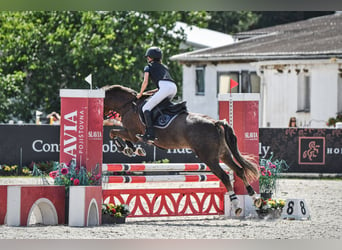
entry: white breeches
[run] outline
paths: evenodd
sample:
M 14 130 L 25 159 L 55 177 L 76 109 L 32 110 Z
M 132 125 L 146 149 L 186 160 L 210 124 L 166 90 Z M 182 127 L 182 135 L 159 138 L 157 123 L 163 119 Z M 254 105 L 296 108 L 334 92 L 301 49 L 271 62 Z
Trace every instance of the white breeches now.
M 150 111 L 166 98 L 169 98 L 169 100 L 172 100 L 174 96 L 175 96 L 177 92 L 177 88 L 176 84 L 170 81 L 162 80 L 160 80 L 159 83 L 159 90 L 152 96 L 150 98 L 147 102 L 142 108 L 142 110 L 143 112 L 148 111 Z

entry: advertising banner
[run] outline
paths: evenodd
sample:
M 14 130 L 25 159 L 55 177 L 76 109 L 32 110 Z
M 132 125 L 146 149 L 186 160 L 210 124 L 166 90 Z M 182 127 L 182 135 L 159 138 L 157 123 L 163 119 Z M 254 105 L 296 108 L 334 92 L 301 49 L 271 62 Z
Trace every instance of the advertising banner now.
M 86 166 L 90 166 L 92 168 L 98 164 L 101 166 L 103 159 L 103 152 L 102 148 L 103 142 L 103 104 L 104 92 L 97 92 L 96 90 L 92 90 L 89 94 L 88 103 L 88 118 L 87 153 Z
M 258 156 L 267 159 L 273 155 L 273 159 L 285 160 L 289 166 L 288 173 L 342 173 L 342 129 L 278 128 L 259 128 Z M 60 149 L 60 126 L 56 125 L 16 125 L 0 124 L 0 165 L 5 164 L 23 166 L 30 166 L 32 162 L 39 163 L 51 161 L 59 161 Z M 149 145 L 142 143 L 137 144 L 136 147 L 142 147 L 146 152 L 146 156 L 137 156 L 129 157 L 118 151 L 117 147 L 113 141 L 109 138 L 109 131 L 114 127 L 108 126 L 103 126 L 103 140 L 100 147 L 98 144 L 94 150 L 102 151 L 103 163 L 137 163 L 167 160 L 171 163 L 199 163 L 197 156 L 189 149 L 175 149 L 165 150 Z M 245 142 L 252 141 L 253 134 L 247 133 Z M 244 153 L 243 145 L 239 143 L 239 150 Z M 97 155 L 95 158 L 100 159 Z M 93 140 L 99 142 L 100 140 Z
M 260 139 L 259 150 L 260 157 L 267 159 L 273 155 L 273 160 L 285 160 L 289 166 L 287 172 L 316 173 L 342 173 L 342 129 L 323 129 L 301 128 L 292 128 L 276 129 L 260 128 Z
M 102 163 L 103 121 L 103 106 L 104 90 L 86 90 L 60 89 L 61 105 L 60 139 L 60 154 L 59 159 L 60 163 L 64 163 L 68 164 L 72 159 L 76 160 L 77 166 L 84 166 L 89 171 L 93 170 L 98 163 L 99 167 Z
M 219 96 L 219 116 L 220 120 L 226 119 L 228 123 L 232 126 L 237 137 L 238 148 L 242 154 L 252 156 L 255 163 L 258 164 L 259 160 L 259 95 L 255 95 L 251 94 L 247 95 L 239 94 L 225 94 Z M 235 183 L 234 185 L 236 194 L 247 194 L 247 191 L 242 182 L 239 178 L 235 178 Z M 259 192 L 259 185 L 258 181 L 255 181 L 251 184 L 256 192 Z

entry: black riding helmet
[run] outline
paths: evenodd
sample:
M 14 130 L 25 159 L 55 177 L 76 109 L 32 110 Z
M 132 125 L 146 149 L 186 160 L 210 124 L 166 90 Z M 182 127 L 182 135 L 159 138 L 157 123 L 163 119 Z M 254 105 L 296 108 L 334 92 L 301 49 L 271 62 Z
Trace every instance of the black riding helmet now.
M 145 57 L 149 56 L 151 58 L 155 60 L 161 60 L 162 58 L 162 52 L 160 48 L 158 47 L 151 47 L 148 49 L 147 50 L 145 54 Z

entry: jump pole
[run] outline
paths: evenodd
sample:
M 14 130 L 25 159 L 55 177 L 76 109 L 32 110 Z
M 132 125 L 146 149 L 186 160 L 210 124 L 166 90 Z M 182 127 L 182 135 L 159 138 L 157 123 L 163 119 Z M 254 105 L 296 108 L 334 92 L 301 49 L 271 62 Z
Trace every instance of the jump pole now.
M 130 206 L 131 212 L 130 217 L 144 217 L 210 215 L 224 215 L 224 198 L 226 191 L 225 187 L 222 187 L 218 178 L 211 173 L 207 165 L 200 163 L 169 163 L 165 164 L 153 163 L 145 163 L 141 164 L 102 164 L 103 178 L 103 182 L 105 186 L 115 184 L 121 185 L 113 189 L 103 189 L 103 201 L 106 203 L 124 203 Z M 233 181 L 232 171 L 222 162 L 221 166 Z M 202 185 L 184 185 L 189 182 L 194 183 L 201 183 L 206 182 L 205 187 Z M 133 188 L 135 182 L 143 185 L 139 187 Z M 177 172 L 177 174 L 164 174 L 161 172 Z M 149 183 L 158 183 L 158 187 L 154 187 Z M 151 176 L 143 172 L 154 172 Z M 125 174 L 117 175 L 120 171 Z M 218 182 L 214 184 L 208 182 Z
M 226 119 L 233 128 L 236 135 L 239 149 L 242 154 L 246 154 L 253 157 L 255 163 L 259 164 L 259 94 L 243 93 L 235 94 L 237 93 L 231 93 L 227 94 L 219 94 L 219 119 Z M 240 201 L 243 211 L 241 216 L 245 216 L 256 215 L 252 200 L 249 196 L 243 182 L 234 174 L 234 190 Z M 258 194 L 259 192 L 259 180 L 252 182 L 251 185 Z M 230 209 L 230 206 L 226 206 L 227 210 L 225 214 L 233 218 L 234 214 Z M 230 203 L 228 195 L 226 198 L 226 204 Z

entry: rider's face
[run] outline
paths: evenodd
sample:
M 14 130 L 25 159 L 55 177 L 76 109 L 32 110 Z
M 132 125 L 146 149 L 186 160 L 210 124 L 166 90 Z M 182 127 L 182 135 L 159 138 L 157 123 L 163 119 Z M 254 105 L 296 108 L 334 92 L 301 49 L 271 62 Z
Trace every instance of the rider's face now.
M 147 58 L 147 62 L 149 62 L 153 61 L 153 58 L 152 58 L 148 56 L 145 58 Z

